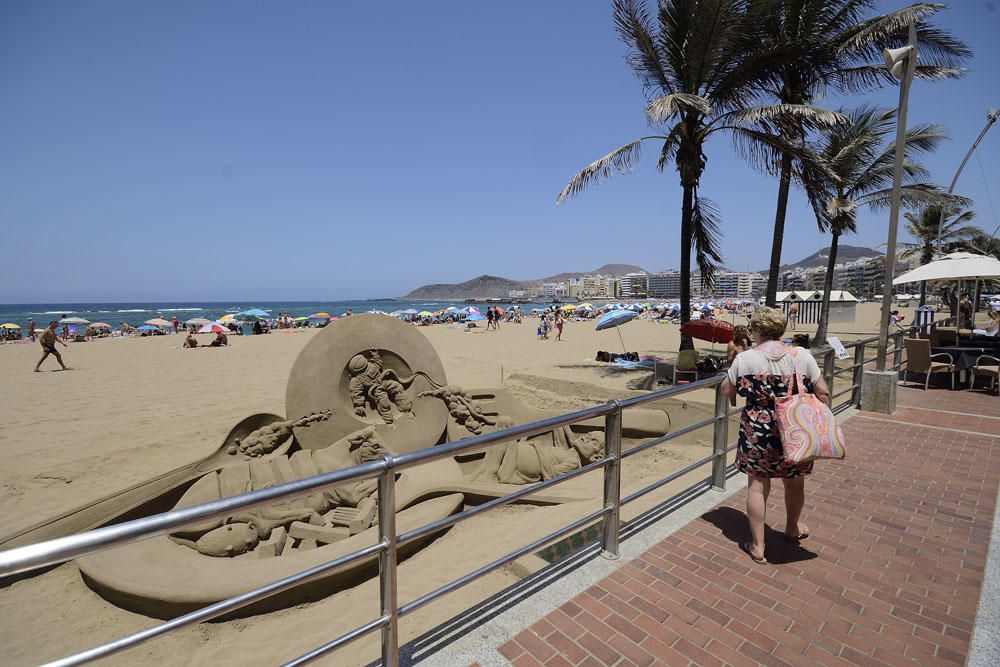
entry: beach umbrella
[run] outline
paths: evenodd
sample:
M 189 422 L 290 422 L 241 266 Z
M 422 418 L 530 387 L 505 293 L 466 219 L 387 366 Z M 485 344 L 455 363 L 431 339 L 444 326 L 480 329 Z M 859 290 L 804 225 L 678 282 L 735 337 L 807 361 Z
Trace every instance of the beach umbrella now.
M 144 331 L 158 330 L 160 328 L 156 326 L 148 324 L 144 324 L 137 327 L 137 330 Z
M 305 316 L 302 316 L 294 318 L 294 321 L 305 321 L 310 319 L 309 317 Z
M 410 308 L 412 309 L 407 309 L 399 311 L 398 312 L 402 314 L 411 315 L 413 315 L 418 314 L 418 310 Z
M 319 312 L 308 316 L 308 319 L 332 319 L 332 315 L 326 312 Z
M 502 315 L 505 313 L 505 309 L 498 307 L 494 309 L 497 314 Z
M 459 311 L 468 315 L 481 315 L 481 312 L 475 307 L 470 306 L 465 308 L 464 308 Z
M 76 317 L 70 317 L 59 320 L 59 324 L 78 325 L 87 325 L 91 323 L 87 320 L 82 318 Z
M 593 307 L 593 304 L 589 302 L 585 302 L 580 304 L 579 305 L 580 308 Z
M 711 319 L 701 319 L 687 322 L 681 328 L 681 333 L 697 339 L 713 343 L 727 343 L 731 341 L 733 337 L 734 327 L 732 323 L 723 320 Z
M 443 310 L 446 312 L 455 312 L 460 310 L 456 307 L 454 306 L 450 306 L 446 308 Z
M 15 323 L 5 323 L 1 325 L 0 324 L 0 328 L 7 329 L 19 329 L 22 327 L 21 326 Z
M 429 311 L 424 310 L 418 313 L 414 310 L 414 314 L 416 314 L 420 317 L 433 317 L 434 314 Z
M 571 304 L 567 304 L 562 306 L 561 305 L 561 310 L 568 311 L 572 311 L 577 309 L 578 307 L 575 305 Z
M 197 318 L 193 318 L 186 321 L 185 324 L 189 325 L 200 326 L 211 323 L 211 320 L 206 318 L 198 317 Z
M 1000 260 L 990 256 L 964 252 L 955 252 L 943 256 L 929 263 L 902 274 L 893 280 L 894 285 L 926 281 L 940 280 L 983 279 L 1000 279 Z
M 637 317 L 637 313 L 630 310 L 618 310 L 607 313 L 600 318 L 596 326 L 595 330 L 599 331 L 611 328 L 615 328 L 623 345 L 623 351 L 628 351 L 625 347 L 624 341 L 618 328 L 623 324 L 628 322 Z
M 261 309 L 257 308 L 250 308 L 238 314 L 237 316 L 242 315 L 246 316 L 247 315 L 252 316 L 258 318 L 270 317 L 270 313 Z
M 223 333 L 228 332 L 228 329 L 222 325 L 218 323 L 211 322 L 198 329 L 197 333 L 217 333 L 221 332 Z
M 477 312 L 467 316 L 464 321 L 480 321 L 486 318 Z
M 161 318 L 154 318 L 150 320 L 148 320 L 143 324 L 155 326 L 153 327 L 171 326 L 171 322 L 168 321 Z
M 218 322 L 225 323 L 229 322 L 235 319 L 235 314 L 225 314 L 217 320 Z
M 89 325 L 95 329 L 109 329 L 113 328 L 107 323 L 100 322 L 96 322 Z

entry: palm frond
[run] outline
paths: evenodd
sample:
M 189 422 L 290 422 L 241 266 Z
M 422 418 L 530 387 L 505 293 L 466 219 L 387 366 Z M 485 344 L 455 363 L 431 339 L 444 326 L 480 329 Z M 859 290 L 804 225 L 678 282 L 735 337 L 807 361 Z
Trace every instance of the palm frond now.
M 719 246 L 721 239 L 719 211 L 712 201 L 699 197 L 696 190 L 693 201 L 692 222 L 692 239 L 703 287 L 709 289 L 714 286 L 715 273 L 722 260 L 721 252 Z
M 642 0 L 615 0 L 613 6 L 613 19 L 618 35 L 631 50 L 625 59 L 647 89 L 658 89 L 667 93 L 674 89 L 668 72 L 663 63 L 655 41 L 653 24 Z
M 702 96 L 688 93 L 670 93 L 652 99 L 647 105 L 645 112 L 649 121 L 653 123 L 665 123 L 675 115 L 687 111 L 692 111 L 705 116 L 712 114 L 712 108 L 708 100 Z
M 908 208 L 914 208 L 925 207 L 929 205 L 967 205 L 972 202 L 966 198 L 947 194 L 939 186 L 928 183 L 914 183 L 900 187 L 900 198 L 901 206 Z M 891 203 L 892 187 L 872 192 L 860 198 L 859 201 L 873 210 L 881 210 L 889 207 Z
M 641 142 L 648 139 L 659 139 L 666 140 L 670 138 L 663 136 L 646 136 L 624 145 L 591 163 L 574 175 L 559 194 L 556 201 L 557 206 L 571 196 L 578 195 L 588 187 L 599 183 L 609 178 L 615 173 L 626 173 L 633 170 L 637 165 L 641 155 Z

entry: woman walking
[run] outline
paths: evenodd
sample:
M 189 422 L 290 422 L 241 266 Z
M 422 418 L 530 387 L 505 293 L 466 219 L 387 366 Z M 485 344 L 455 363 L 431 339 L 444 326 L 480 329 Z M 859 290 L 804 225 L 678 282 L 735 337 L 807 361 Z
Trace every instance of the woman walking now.
M 738 469 L 748 475 L 747 513 L 753 542 L 741 544 L 741 548 L 757 563 L 766 562 L 764 557 L 765 513 L 772 478 L 781 478 L 784 484 L 786 514 L 785 539 L 799 541 L 809 536 L 809 530 L 800 520 L 804 502 L 804 481 L 813 468 L 813 461 L 796 464 L 786 463 L 775 415 L 775 397 L 789 395 L 793 375 L 797 372 L 801 379 L 804 391 L 814 394 L 829 405 L 829 391 L 814 358 L 806 351 L 786 346 L 779 341 L 786 331 L 787 321 L 780 310 L 765 307 L 757 309 L 750 321 L 750 332 L 756 344 L 755 348 L 739 353 L 734 359 L 721 388 L 734 406 L 737 394 L 747 400 L 742 412 L 736 460 Z

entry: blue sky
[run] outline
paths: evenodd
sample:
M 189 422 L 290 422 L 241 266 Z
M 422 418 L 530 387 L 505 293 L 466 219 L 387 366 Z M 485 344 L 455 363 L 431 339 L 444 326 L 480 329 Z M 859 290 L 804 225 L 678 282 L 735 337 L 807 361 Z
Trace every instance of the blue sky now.
M 638 172 L 618 177 L 556 208 L 554 198 L 570 176 L 586 163 L 646 131 L 641 88 L 623 61 L 624 49 L 612 29 L 609 2 L 569 0 L 486 2 L 294 2 L 173 0 L 159 3 L 126 1 L 4 2 L 0 12 L 0 262 L 8 278 L 0 286 L 0 302 L 250 299 L 340 299 L 399 295 L 423 283 L 461 281 L 483 273 L 526 279 L 624 261 L 655 270 L 676 265 L 680 194 L 675 172 L 657 173 L 651 152 Z M 954 138 L 928 162 L 936 181 L 946 184 L 984 122 L 987 106 L 1000 106 L 1000 2 L 955 0 L 938 22 L 968 43 L 976 53 L 963 80 L 913 86 L 910 120 L 943 123 Z M 709 164 L 700 190 L 722 209 L 726 264 L 741 270 L 767 266 L 777 182 L 750 170 L 721 138 L 708 145 Z M 1000 207 L 1000 130 L 994 128 L 966 169 L 957 191 L 975 200 L 981 227 L 997 226 L 983 179 Z M 793 262 L 825 244 L 800 191 L 792 194 L 784 259 Z M 846 244 L 874 246 L 885 241 L 887 214 L 861 214 L 859 235 L 843 239 Z M 879 104 L 895 105 L 893 88 L 866 98 Z

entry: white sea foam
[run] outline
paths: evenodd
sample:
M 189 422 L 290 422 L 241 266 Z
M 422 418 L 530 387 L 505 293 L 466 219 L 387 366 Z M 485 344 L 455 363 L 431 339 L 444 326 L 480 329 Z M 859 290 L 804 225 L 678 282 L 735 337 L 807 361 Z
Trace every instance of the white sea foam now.
M 27 314 L 32 315 L 40 315 L 61 314 L 71 314 L 77 311 L 63 310 L 56 310 L 58 311 L 53 311 L 31 312 Z
M 185 307 L 181 308 L 158 309 L 161 312 L 187 311 L 202 311 L 205 309 L 198 307 Z
M 153 312 L 147 309 L 120 309 L 115 312 L 123 313 L 132 312 Z

